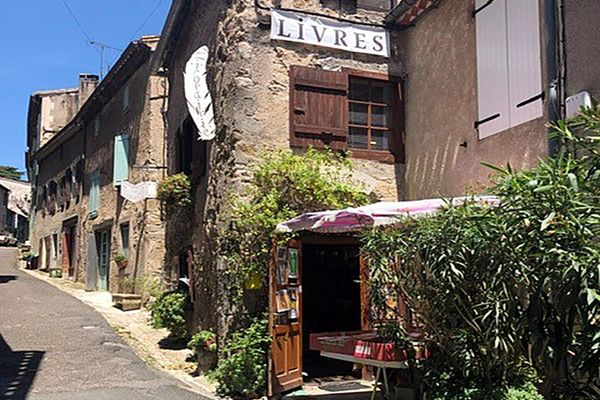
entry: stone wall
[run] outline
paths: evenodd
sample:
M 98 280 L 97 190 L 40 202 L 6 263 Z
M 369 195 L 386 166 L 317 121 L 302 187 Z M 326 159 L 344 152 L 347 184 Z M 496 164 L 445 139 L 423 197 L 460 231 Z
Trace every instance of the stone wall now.
M 38 148 L 40 148 L 45 144 L 70 122 L 76 114 L 79 108 L 79 92 L 77 88 L 70 90 L 64 90 L 40 95 L 41 101 L 41 105 L 38 142 Z
M 195 1 L 180 28 L 181 33 L 168 66 L 170 86 L 168 120 L 168 136 L 169 154 L 176 154 L 176 132 L 188 114 L 184 97 L 182 72 L 189 57 L 200 46 L 207 45 L 211 51 L 208 69 L 210 87 L 213 95 L 217 126 L 217 137 L 207 145 L 207 173 L 201 177 L 194 177 L 196 198 L 193 222 L 185 228 L 184 233 L 171 235 L 175 239 L 167 239 L 167 259 L 171 259 L 189 245 L 193 245 L 196 291 L 195 324 L 204 328 L 219 329 L 221 336 L 225 335 L 233 317 L 228 306 L 222 302 L 225 290 L 218 278 L 222 273 L 226 263 L 216 255 L 219 232 L 227 222 L 223 220 L 227 207 L 227 197 L 230 192 L 239 192 L 250 177 L 251 166 L 261 160 L 261 154 L 268 150 L 289 149 L 289 68 L 293 65 L 313 66 L 337 71 L 343 67 L 395 74 L 400 70 L 397 60 L 397 49 L 393 50 L 392 62 L 376 56 L 362 55 L 301 44 L 271 41 L 268 27 L 259 24 L 259 20 L 265 20 L 255 8 L 252 0 L 232 1 Z M 363 184 L 366 190 L 382 200 L 396 200 L 403 197 L 403 166 L 367 160 L 355 159 L 356 180 Z M 292 7 L 339 15 L 335 8 L 321 8 L 320 1 L 282 2 L 282 6 Z M 348 17 L 367 21 L 370 17 L 380 23 L 384 18 L 381 14 L 359 13 Z M 170 160 L 170 174 L 176 171 L 175 160 Z M 192 242 L 184 236 L 193 232 Z M 174 220 L 166 230 L 173 229 Z

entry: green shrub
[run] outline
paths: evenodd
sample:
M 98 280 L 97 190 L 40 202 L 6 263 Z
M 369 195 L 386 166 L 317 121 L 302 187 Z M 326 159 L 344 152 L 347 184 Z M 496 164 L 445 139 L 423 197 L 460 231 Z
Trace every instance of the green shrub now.
M 264 394 L 266 383 L 266 377 L 267 353 L 270 342 L 267 326 L 267 320 L 257 320 L 248 328 L 234 333 L 223 347 L 221 356 L 222 360 L 213 375 L 218 384 L 217 393 L 221 396 L 237 399 L 246 399 L 259 397 Z
M 169 330 L 171 336 L 178 339 L 185 339 L 189 336 L 187 330 L 185 315 L 189 302 L 187 295 L 180 292 L 168 292 L 159 297 L 156 302 L 149 307 L 151 315 L 152 326 L 156 328 L 165 328 Z
M 29 261 L 37 256 L 35 255 L 37 254 L 30 252 L 26 252 L 21 256 L 21 260 L 25 261 Z
M 520 387 L 512 387 L 507 390 L 504 397 L 505 400 L 544 400 L 544 398 L 538 391 L 534 385 L 529 383 Z
M 192 203 L 192 197 L 191 182 L 188 176 L 182 173 L 166 177 L 158 186 L 157 191 L 157 197 L 168 212 L 176 210 L 180 208 L 188 208 Z

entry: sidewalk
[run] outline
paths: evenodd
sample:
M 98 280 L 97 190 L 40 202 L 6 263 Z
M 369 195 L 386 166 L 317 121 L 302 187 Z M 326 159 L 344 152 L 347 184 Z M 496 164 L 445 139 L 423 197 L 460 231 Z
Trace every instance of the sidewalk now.
M 124 312 L 114 307 L 112 301 L 111 294 L 107 292 L 85 292 L 83 284 L 60 278 L 50 278 L 46 273 L 35 270 L 27 270 L 23 268 L 18 269 L 34 277 L 44 281 L 67 293 L 93 308 L 104 317 L 114 329 L 146 364 L 163 371 L 192 387 L 198 393 L 213 399 L 219 399 L 215 394 L 215 386 L 202 376 L 195 376 L 196 364 L 186 360 L 191 353 L 189 349 L 178 349 L 170 348 L 166 329 L 154 329 L 149 324 L 149 313 L 145 310 L 137 310 Z M 162 342 L 163 346 L 158 345 Z

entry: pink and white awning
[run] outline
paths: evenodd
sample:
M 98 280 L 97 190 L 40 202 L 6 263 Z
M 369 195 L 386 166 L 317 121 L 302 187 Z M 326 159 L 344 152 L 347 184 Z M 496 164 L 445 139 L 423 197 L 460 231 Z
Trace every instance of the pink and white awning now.
M 277 225 L 276 231 L 281 233 L 301 231 L 309 231 L 323 233 L 338 233 L 353 232 L 374 227 L 394 225 L 400 223 L 402 219 L 431 214 L 438 211 L 449 204 L 458 205 L 471 201 L 484 205 L 495 206 L 499 204 L 499 199 L 492 196 L 472 196 L 470 197 L 459 197 L 448 200 L 444 199 L 432 199 L 398 202 L 381 202 L 361 207 L 307 213 Z

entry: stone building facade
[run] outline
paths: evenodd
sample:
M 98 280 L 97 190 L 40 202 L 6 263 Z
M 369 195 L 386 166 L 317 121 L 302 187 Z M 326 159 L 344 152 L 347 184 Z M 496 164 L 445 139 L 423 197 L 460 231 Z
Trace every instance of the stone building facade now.
M 215 330 L 224 337 L 233 317 L 224 302 L 223 289 L 218 278 L 224 266 L 216 253 L 219 230 L 223 227 L 228 195 L 231 191 L 239 191 L 249 179 L 250 169 L 266 151 L 286 149 L 301 152 L 310 146 L 321 148 L 328 146 L 341 151 L 352 151 L 355 179 L 376 199 L 393 201 L 404 198 L 404 159 L 401 122 L 391 123 L 402 101 L 401 68 L 397 49 L 393 46 L 390 59 L 376 55 L 351 53 L 342 50 L 270 40 L 268 9 L 251 0 L 231 1 L 174 1 L 159 45 L 155 68 L 163 71 L 169 78 L 169 107 L 166 115 L 168 124 L 169 174 L 185 172 L 191 175 L 195 194 L 194 215 L 183 224 L 172 219 L 167 227 L 167 257 L 175 270 L 191 249 L 195 286 L 195 326 Z M 213 97 L 217 130 L 216 139 L 206 142 L 197 140 L 197 131 L 190 117 L 185 99 L 183 70 L 191 55 L 202 46 L 208 46 L 210 53 L 207 70 L 208 84 Z M 326 115 L 343 115 L 354 98 L 369 103 L 370 98 L 360 99 L 356 92 L 348 98 L 348 93 L 370 86 L 383 105 L 368 118 L 380 118 L 381 132 L 371 127 L 373 134 L 367 137 L 367 128 L 359 128 L 347 135 L 349 119 L 318 120 Z M 333 17 L 342 16 L 362 25 L 383 20 L 384 13 L 336 1 L 281 1 L 281 6 Z M 313 96 L 338 96 L 340 102 L 301 105 L 301 100 Z M 357 126 L 365 125 L 367 121 L 360 121 L 362 105 L 353 110 Z M 307 125 L 317 126 L 316 131 L 305 130 Z
M 141 291 L 146 279 L 163 278 L 164 233 L 159 201 L 151 198 L 136 202 L 127 201 L 120 192 L 125 181 L 131 184 L 160 181 L 163 175 L 166 156 L 164 145 L 164 127 L 161 113 L 165 93 L 164 79 L 150 74 L 150 62 L 158 37 L 144 37 L 129 46 L 98 88 L 98 100 L 91 101 L 85 126 L 86 142 L 85 149 L 84 188 L 81 216 L 81 236 L 85 244 L 81 249 L 81 257 L 86 267 L 82 273 L 89 289 L 109 290 L 114 293 L 129 290 Z M 114 259 L 117 254 L 127 258 L 127 266 L 118 266 Z M 128 280 L 129 284 L 125 285 L 123 280 Z
M 162 112 L 165 90 L 164 79 L 150 74 L 150 62 L 159 37 L 143 37 L 138 41 L 132 42 L 99 85 L 95 86 L 91 92 L 78 96 L 78 110 L 73 115 L 60 109 L 59 115 L 45 114 L 35 93 L 30 104 L 28 169 L 35 178 L 33 182 L 34 198 L 32 229 L 30 237 L 34 252 L 39 255 L 40 269 L 62 269 L 63 275 L 85 283 L 89 290 L 131 291 L 141 292 L 146 277 L 162 277 L 164 232 L 158 200 L 146 198 L 138 202 L 130 202 L 121 196 L 121 187 L 127 183 L 133 185 L 144 182 L 151 182 L 150 187 L 162 178 L 166 158 Z M 56 121 L 62 119 L 54 136 L 45 142 L 39 128 L 47 120 Z M 128 261 L 118 266 L 114 259 L 117 254 L 123 255 Z M 81 89 L 89 88 L 82 76 Z M 122 286 L 128 280 L 127 290 Z
M 79 238 L 78 225 L 82 188 L 84 139 L 80 127 L 72 122 L 98 84 L 98 76 L 81 73 L 78 88 L 37 92 L 31 96 L 28 110 L 27 161 L 28 174 L 32 185 L 29 238 L 32 246 L 32 252 L 38 255 L 40 269 L 61 269 L 65 275 L 75 279 L 79 264 Z

